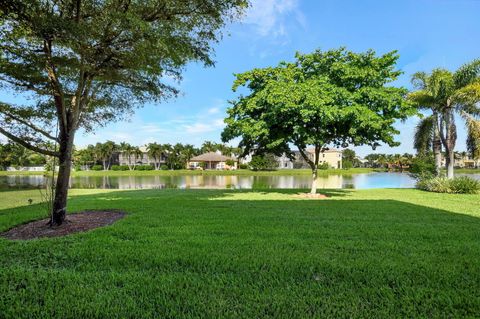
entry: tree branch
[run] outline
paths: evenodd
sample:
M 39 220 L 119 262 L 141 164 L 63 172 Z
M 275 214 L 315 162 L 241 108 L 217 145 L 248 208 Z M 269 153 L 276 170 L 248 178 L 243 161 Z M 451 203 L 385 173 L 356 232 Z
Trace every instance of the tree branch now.
M 3 111 L 0 110 L 0 113 L 2 113 L 6 116 L 24 125 L 41 134 L 47 138 L 58 142 L 58 139 L 55 137 L 51 135 L 46 131 L 29 122 L 18 117 L 10 113 Z
M 61 155 L 57 152 L 55 152 L 43 149 L 33 145 L 18 137 L 5 130 L 1 127 L 0 128 L 0 133 L 6 136 L 6 137 L 32 151 L 46 155 L 55 157 L 59 157 Z
M 311 167 L 313 170 L 315 167 L 315 163 L 311 160 L 308 158 L 308 156 L 305 152 L 303 148 L 302 148 L 297 145 L 297 147 L 300 153 L 304 159 Z
M 52 87 L 54 91 L 54 97 L 55 103 L 57 110 L 59 119 L 62 127 L 66 130 L 68 129 L 68 124 L 66 110 L 64 100 L 63 92 L 55 70 L 55 67 L 52 61 L 51 48 L 51 40 L 44 40 L 44 50 L 46 57 L 46 67 L 49 79 L 51 83 Z

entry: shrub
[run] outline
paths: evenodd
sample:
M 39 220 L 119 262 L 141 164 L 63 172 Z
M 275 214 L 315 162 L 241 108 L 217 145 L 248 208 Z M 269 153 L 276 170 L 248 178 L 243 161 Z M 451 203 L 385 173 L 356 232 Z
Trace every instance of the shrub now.
M 450 180 L 450 185 L 452 189 L 453 189 L 455 193 L 466 194 L 475 194 L 479 192 L 480 190 L 480 181 L 474 179 L 466 176 L 461 176 Z
M 425 156 L 421 157 L 417 157 L 412 160 L 412 163 L 410 167 L 410 173 L 421 176 L 422 175 L 428 174 L 433 175 L 436 173 L 435 170 L 435 164 L 433 156 Z
M 147 171 L 152 170 L 155 168 L 151 165 L 137 165 L 135 168 L 135 170 L 143 171 Z
M 239 164 L 239 168 L 242 169 L 248 169 L 248 165 L 246 164 Z
M 162 164 L 160 167 L 161 170 L 168 170 L 168 166 L 166 164 Z
M 275 158 L 276 157 L 272 154 L 267 154 L 263 155 L 256 155 L 252 156 L 252 158 L 249 164 L 251 170 L 257 171 L 260 170 L 274 170 L 278 168 L 278 163 Z
M 78 165 L 78 164 L 74 166 L 74 170 L 77 171 L 81 171 L 82 169 L 81 170 L 81 165 Z
M 103 170 L 103 166 L 101 165 L 93 165 L 91 168 L 91 170 L 95 171 L 99 171 Z
M 353 167 L 353 163 L 349 160 L 343 160 L 342 167 L 343 169 L 347 169 L 347 170 L 352 168 Z
M 329 164 L 325 162 L 326 163 L 323 163 L 319 165 L 318 164 L 318 169 L 323 170 L 325 170 L 330 169 L 330 165 Z
M 425 176 L 418 179 L 416 186 L 419 190 L 420 189 L 432 192 L 443 193 L 470 194 L 477 194 L 480 190 L 480 182 L 467 176 L 457 177 L 453 179 L 448 179 L 444 177 L 431 177 Z
M 225 164 L 231 167 L 234 166 L 235 162 L 235 161 L 231 159 L 227 159 L 229 160 L 226 160 Z
M 125 171 L 129 170 L 129 167 L 126 165 L 112 165 L 111 168 L 111 170 L 116 171 Z
M 450 187 L 450 184 L 448 179 L 444 177 L 435 177 L 423 176 L 418 179 L 418 180 L 416 184 L 416 188 L 421 189 L 426 191 L 442 193 L 452 193 L 452 191 Z

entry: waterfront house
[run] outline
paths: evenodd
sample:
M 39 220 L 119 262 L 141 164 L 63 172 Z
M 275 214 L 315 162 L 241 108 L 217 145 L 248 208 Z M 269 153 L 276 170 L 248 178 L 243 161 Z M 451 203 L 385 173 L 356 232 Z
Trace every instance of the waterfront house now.
M 219 152 L 209 152 L 194 157 L 189 160 L 188 165 L 188 169 L 204 169 L 225 170 L 233 170 L 237 169 L 237 160 L 231 157 L 223 155 Z M 227 165 L 231 163 L 233 165 Z
M 285 169 L 310 168 L 307 162 L 300 153 L 299 151 L 294 151 L 294 158 L 293 160 L 288 157 L 284 154 L 277 158 L 278 164 L 279 164 L 278 169 Z M 341 169 L 342 167 L 342 151 L 335 149 L 332 149 L 323 151 L 319 155 L 319 165 L 326 163 L 328 164 L 330 168 Z M 314 161 L 315 155 L 314 149 L 312 148 L 306 150 L 307 155 L 310 160 Z

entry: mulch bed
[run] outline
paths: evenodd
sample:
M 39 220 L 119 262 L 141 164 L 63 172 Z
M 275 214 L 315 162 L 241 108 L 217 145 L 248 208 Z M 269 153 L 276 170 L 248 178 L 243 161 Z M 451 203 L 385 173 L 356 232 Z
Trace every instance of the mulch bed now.
M 329 196 L 322 194 L 318 193 L 316 194 L 306 193 L 300 193 L 293 196 L 300 198 L 315 199 L 325 199 L 329 198 Z
M 59 226 L 50 227 L 47 223 L 49 222 L 49 218 L 35 221 L 20 225 L 0 234 L 2 237 L 13 240 L 26 240 L 47 237 L 52 237 L 65 236 L 73 233 L 84 232 L 93 229 L 113 224 L 116 221 L 124 217 L 126 213 L 119 211 L 87 211 L 71 214 L 67 214 L 64 223 Z

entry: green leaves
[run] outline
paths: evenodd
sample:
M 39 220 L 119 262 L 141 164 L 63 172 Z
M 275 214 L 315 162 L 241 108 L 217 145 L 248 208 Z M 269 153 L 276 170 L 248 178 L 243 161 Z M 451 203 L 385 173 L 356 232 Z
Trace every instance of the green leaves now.
M 238 137 L 242 138 L 240 145 L 247 151 L 280 153 L 285 152 L 290 153 L 291 144 L 303 149 L 310 144 L 322 148 L 333 146 L 360 145 L 365 144 L 374 146 L 381 142 L 392 146 L 397 144 L 392 137 L 398 133 L 393 126 L 396 119 L 404 119 L 416 113 L 410 102 L 405 101 L 407 90 L 403 88 L 389 87 L 385 85 L 395 80 L 401 72 L 394 69 L 398 56 L 395 51 L 382 56 L 376 56 L 374 51 L 355 53 L 342 48 L 323 52 L 318 50 L 311 54 L 297 54 L 295 63 L 282 62 L 275 68 L 256 69 L 238 75 L 232 88 L 235 92 L 241 85 L 250 90 L 249 95 L 237 97 L 228 111 L 227 126 L 222 134 L 222 139 L 226 141 Z
M 28 96 L 34 107 L 45 111 L 46 106 L 61 122 L 60 132 L 65 129 L 70 137 L 79 126 L 91 131 L 96 126 L 120 119 L 147 101 L 162 101 L 178 94 L 178 89 L 163 79 L 167 77 L 179 80 L 184 67 L 188 62 L 200 62 L 207 66 L 213 65 L 212 54 L 212 42 L 216 42 L 221 36 L 221 27 L 242 13 L 248 2 L 244 0 L 191 0 L 187 1 L 161 0 L 138 1 L 118 0 L 95 1 L 91 0 L 67 0 L 63 1 L 45 0 L 13 0 L 0 2 L 0 85 L 8 89 Z M 0 128 L 4 125 L 0 108 Z M 16 126 L 23 124 L 17 121 Z

